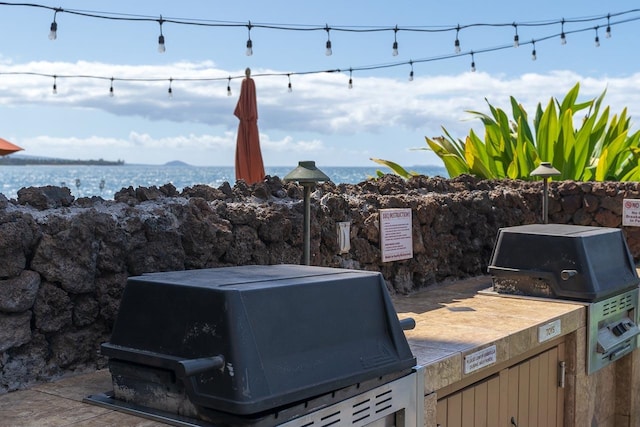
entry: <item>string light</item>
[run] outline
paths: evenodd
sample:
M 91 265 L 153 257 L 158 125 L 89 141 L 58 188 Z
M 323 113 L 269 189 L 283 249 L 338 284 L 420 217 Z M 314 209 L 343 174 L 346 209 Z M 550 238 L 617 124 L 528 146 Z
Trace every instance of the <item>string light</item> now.
M 472 61 L 471 64 L 471 72 L 475 72 L 476 70 L 476 65 L 475 63 L 474 52 L 472 51 L 470 52 Z
M 600 47 L 600 41 L 598 33 L 598 26 L 597 26 L 593 29 L 595 29 L 595 34 L 596 32 L 595 39 L 595 47 Z
M 253 54 L 253 50 L 252 48 L 253 46 L 250 33 L 252 26 L 250 20 L 247 26 L 248 30 L 248 39 L 246 43 L 246 56 L 252 56 Z
M 109 91 L 109 95 L 110 97 L 114 97 L 114 90 L 113 83 L 114 79 L 115 78 L 111 77 L 111 83 Z
M 351 67 L 350 69 L 349 80 L 348 84 L 348 88 L 351 89 L 353 88 L 352 71 Z
M 415 27 L 402 29 L 397 26 L 391 28 L 394 32 L 394 42 L 397 43 L 397 31 L 408 31 L 422 33 L 434 33 L 438 32 L 456 30 L 456 53 L 460 53 L 459 49 L 460 45 L 459 34 L 461 29 L 476 27 L 493 27 L 514 26 L 517 35 L 517 26 L 525 25 L 532 27 L 538 27 L 547 26 L 559 22 L 564 25 L 564 23 L 576 23 L 593 22 L 607 18 L 606 38 L 611 37 L 611 14 L 584 18 L 564 19 L 560 21 L 547 21 L 523 23 L 477 23 L 449 28 Z M 158 22 L 158 18 L 142 15 L 129 15 L 121 13 L 103 12 L 57 8 L 39 4 L 27 3 L 16 3 L 0 2 L 0 6 L 12 6 L 42 8 L 54 11 L 54 17 L 51 27 L 50 38 L 55 41 L 57 34 L 57 13 L 62 12 L 84 17 L 111 20 L 140 22 L 145 21 L 154 21 Z M 236 27 L 248 25 L 230 21 L 226 22 L 201 19 L 180 19 L 176 18 L 168 19 L 161 18 L 162 21 L 185 25 L 212 27 Z M 304 26 L 297 24 L 253 24 L 249 21 L 248 29 L 258 27 L 273 30 L 296 31 L 304 31 L 327 30 L 327 42 L 330 42 L 328 27 Z M 390 27 L 354 26 L 346 27 L 333 27 L 332 30 L 359 33 L 376 32 L 388 30 Z M 627 14 L 637 14 L 640 9 L 632 9 L 626 11 L 614 13 L 613 17 L 620 17 Z M 612 23 L 615 25 L 640 20 L 640 16 L 632 16 L 631 18 Z M 565 34 L 564 27 L 561 35 L 561 42 L 566 43 L 566 35 L 577 31 L 571 31 Z M 250 54 L 252 54 L 252 42 L 250 36 L 247 42 Z
M 328 26 L 328 24 L 326 24 L 325 27 L 325 29 L 327 33 L 327 37 L 325 53 L 326 56 L 331 56 L 332 54 L 332 44 L 330 38 L 330 29 Z
M 169 80 L 168 95 L 169 99 L 173 99 L 173 95 L 172 84 L 173 79 L 171 78 L 169 78 Z
M 160 15 L 159 24 L 160 30 L 160 34 L 158 38 L 158 52 L 163 54 L 166 50 L 165 45 L 165 38 L 163 34 L 162 29 L 163 22 L 162 15 Z
M 54 95 L 57 94 L 57 76 L 55 75 L 53 76 L 54 80 L 52 91 L 52 92 Z
M 63 11 L 63 9 L 57 8 L 56 8 L 54 13 L 54 17 L 52 22 L 50 26 L 49 39 L 52 40 L 56 40 L 57 38 L 57 25 L 56 18 L 57 14 L 59 11 Z
M 232 96 L 231 88 L 230 86 L 231 78 L 229 75 L 228 79 L 227 92 L 227 96 Z
M 392 56 L 398 56 L 399 52 L 398 53 L 398 48 L 397 35 L 398 29 L 397 24 L 394 29 L 394 42 L 392 48 Z
M 534 62 L 537 58 L 537 56 L 535 40 L 532 40 L 533 49 L 532 51 L 531 58 Z
M 288 92 L 291 93 L 292 91 L 292 85 L 291 81 L 290 74 L 287 74 L 288 78 Z
M 519 47 L 519 36 L 517 30 L 517 24 L 514 23 L 513 25 L 515 29 L 514 42 L 513 46 L 516 48 Z
M 565 32 L 564 23 L 578 23 L 607 20 L 606 35 L 608 39 L 611 35 L 611 25 L 619 25 L 640 20 L 640 16 L 632 16 L 625 19 L 612 22 L 611 18 L 612 14 L 596 17 L 548 21 L 540 23 L 529 23 L 489 24 L 485 23 L 466 25 L 459 24 L 455 27 L 432 29 L 418 28 L 402 29 L 397 26 L 391 27 L 365 27 L 361 28 L 343 27 L 334 27 L 330 28 L 327 23 L 324 27 L 311 27 L 303 28 L 299 25 L 281 26 L 263 24 L 253 25 L 250 20 L 248 25 L 239 23 L 221 23 L 217 21 L 206 21 L 190 22 L 185 20 L 165 19 L 161 14 L 159 19 L 152 17 L 141 17 L 129 18 L 122 14 L 105 15 L 101 12 L 67 10 L 41 5 L 21 3 L 10 3 L 0 2 L 0 6 L 21 6 L 45 8 L 54 12 L 53 21 L 51 27 L 53 41 L 57 36 L 57 12 L 63 12 L 86 17 L 117 20 L 157 22 L 160 26 L 160 35 L 163 36 L 162 26 L 164 22 L 215 27 L 247 26 L 249 36 L 247 46 L 252 48 L 251 36 L 250 32 L 253 27 L 258 27 L 276 30 L 305 30 L 323 30 L 327 32 L 327 43 L 331 47 L 330 30 L 355 32 L 394 31 L 394 44 L 397 43 L 397 31 L 436 32 L 456 30 L 456 53 L 460 53 L 460 45 L 459 34 L 460 30 L 478 26 L 488 26 L 492 27 L 513 26 L 515 31 L 514 40 L 514 46 L 519 45 L 518 26 L 524 25 L 535 27 L 550 25 L 561 24 L 561 42 L 565 45 L 567 34 L 596 30 L 596 44 L 599 44 L 599 25 L 580 28 Z M 413 62 L 422 63 L 451 59 L 455 55 L 442 55 L 434 57 L 388 64 L 366 66 L 349 68 L 350 72 L 350 84 L 352 88 L 352 72 L 362 70 L 372 70 L 399 66 L 409 64 L 411 68 L 409 80 L 413 80 Z M 0 71 L 0 75 L 7 74 L 34 75 L 47 76 L 54 79 L 54 87 L 57 91 L 57 78 L 61 77 L 109 79 L 105 76 L 69 75 L 56 75 L 28 72 L 4 72 Z M 512 46 L 503 45 L 497 47 L 482 49 L 477 49 L 472 52 L 472 63 L 475 63 L 475 53 L 486 53 L 505 49 Z M 305 71 L 287 74 L 290 83 L 290 74 L 308 74 L 340 72 L 340 68 L 331 70 Z M 116 78 L 123 81 L 166 81 L 166 78 Z M 174 80 L 202 81 L 223 80 L 224 76 L 217 78 L 187 78 Z M 623 15 L 633 13 L 637 15 L 640 9 L 635 9 L 626 11 L 614 13 L 613 17 L 619 17 Z M 537 60 L 536 39 L 532 39 L 532 60 Z M 554 39 L 558 34 L 541 36 L 537 38 L 538 42 Z M 229 76 L 228 95 L 231 96 L 230 81 L 238 77 Z M 113 96 L 113 82 L 115 78 L 111 77 L 110 95 Z M 259 76 L 278 75 L 286 75 L 283 73 L 277 74 L 262 74 Z M 169 86 L 171 90 L 172 77 Z

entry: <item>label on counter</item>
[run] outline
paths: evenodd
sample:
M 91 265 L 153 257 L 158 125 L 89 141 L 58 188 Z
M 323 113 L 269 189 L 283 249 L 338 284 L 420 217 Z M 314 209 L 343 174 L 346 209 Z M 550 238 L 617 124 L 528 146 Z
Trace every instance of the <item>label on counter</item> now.
M 538 339 L 539 343 L 549 340 L 553 338 L 561 335 L 561 321 L 562 320 L 558 319 L 554 321 L 546 324 L 539 327 Z
M 495 363 L 497 359 L 497 350 L 496 345 L 493 345 L 473 353 L 468 354 L 464 358 L 464 373 L 468 374 L 490 365 Z

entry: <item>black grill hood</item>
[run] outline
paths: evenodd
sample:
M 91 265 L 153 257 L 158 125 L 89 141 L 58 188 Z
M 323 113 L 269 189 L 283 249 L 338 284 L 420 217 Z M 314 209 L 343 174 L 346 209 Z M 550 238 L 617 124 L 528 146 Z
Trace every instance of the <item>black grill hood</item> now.
M 373 272 L 293 265 L 248 266 L 155 273 L 129 278 L 125 289 L 110 343 L 102 344 L 102 353 L 116 364 L 128 363 L 134 366 L 170 371 L 177 382 L 182 382 L 190 401 L 197 406 L 235 414 L 252 414 L 272 409 L 390 373 L 411 369 L 415 363 L 381 274 Z
M 621 230 L 616 228 L 553 224 L 533 224 L 499 229 L 488 271 L 493 276 L 494 288 L 498 292 L 586 301 L 596 301 L 638 286 L 639 281 L 633 260 Z

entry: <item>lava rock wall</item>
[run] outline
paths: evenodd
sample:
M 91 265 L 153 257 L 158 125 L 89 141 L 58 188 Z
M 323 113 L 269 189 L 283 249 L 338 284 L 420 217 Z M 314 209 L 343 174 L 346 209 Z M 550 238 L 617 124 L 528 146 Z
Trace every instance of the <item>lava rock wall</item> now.
M 244 182 L 219 187 L 193 186 L 179 192 L 171 185 L 122 189 L 109 201 L 98 197 L 74 199 L 67 187 L 23 187 L 14 201 L 0 195 L 0 385 L 0 394 L 74 372 L 104 368 L 106 361 L 99 353 L 100 343 L 108 341 L 127 277 L 153 272 L 252 264 L 301 264 L 303 256 L 303 188 L 293 183 L 283 183 L 278 177 L 267 177 L 265 181 L 248 187 Z M 464 176 L 453 179 L 417 177 L 407 181 L 391 174 L 382 178 L 353 185 L 326 183 L 317 186 L 311 196 L 311 265 L 379 271 L 385 276 L 390 293 L 408 294 L 439 282 L 485 274 L 498 228 L 541 221 L 542 183 L 503 180 L 486 181 Z M 550 182 L 549 222 L 621 228 L 622 199 L 640 197 L 640 186 L 636 183 L 603 183 Z M 380 247 L 379 210 L 389 208 L 412 208 L 413 259 L 382 263 Z M 635 260 L 640 256 L 640 233 L 636 227 L 625 227 L 625 234 Z M 351 222 L 348 253 L 339 253 L 338 222 Z

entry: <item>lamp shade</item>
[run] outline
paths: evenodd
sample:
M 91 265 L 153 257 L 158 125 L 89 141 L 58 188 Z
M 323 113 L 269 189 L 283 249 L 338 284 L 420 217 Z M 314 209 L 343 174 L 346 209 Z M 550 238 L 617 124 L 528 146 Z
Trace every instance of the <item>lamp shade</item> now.
M 283 179 L 285 181 L 296 181 L 300 183 L 314 183 L 330 181 L 329 177 L 316 167 L 314 161 L 300 161 L 297 167 L 286 175 Z
M 530 176 L 539 176 L 537 177 L 547 178 L 555 176 L 560 176 L 561 172 L 553 167 L 550 162 L 541 162 L 539 166 L 530 173 Z

